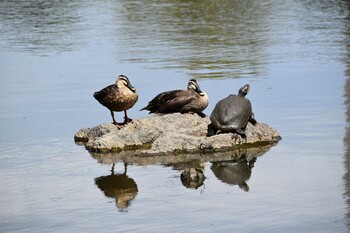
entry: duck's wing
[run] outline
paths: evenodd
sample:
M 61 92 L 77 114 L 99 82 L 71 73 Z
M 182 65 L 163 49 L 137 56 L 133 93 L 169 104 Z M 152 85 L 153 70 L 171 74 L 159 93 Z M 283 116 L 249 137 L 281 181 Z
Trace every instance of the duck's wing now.
M 118 90 L 117 86 L 113 84 L 106 87 L 101 90 L 96 92 L 93 94 L 94 98 L 100 102 L 102 104 L 104 103 L 102 102 L 108 101 L 109 96 L 115 95 Z
M 170 99 L 160 106 L 159 107 L 158 111 L 164 113 L 180 112 L 182 113 L 190 111 L 190 109 L 188 105 L 192 102 L 196 100 L 196 95 L 194 92 L 190 91 L 186 91 L 179 95 L 174 98 Z
M 183 90 L 173 90 L 171 91 L 163 92 L 159 94 L 150 101 L 147 106 L 141 109 L 142 110 L 149 110 L 151 114 L 152 113 L 157 112 L 168 103 L 184 94 L 187 91 Z

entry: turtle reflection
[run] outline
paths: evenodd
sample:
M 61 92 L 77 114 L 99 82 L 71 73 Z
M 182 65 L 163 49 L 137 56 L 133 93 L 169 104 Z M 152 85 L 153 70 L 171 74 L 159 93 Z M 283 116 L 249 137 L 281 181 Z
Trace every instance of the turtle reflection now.
M 224 183 L 230 184 L 233 185 L 237 185 L 243 190 L 247 192 L 249 191 L 249 187 L 247 183 L 246 183 L 249 179 L 251 175 L 251 171 L 254 166 L 254 164 L 256 160 L 256 158 L 251 159 L 253 160 L 247 161 L 247 159 L 240 159 L 236 161 L 213 162 L 211 169 L 216 177 Z
M 111 170 L 111 175 L 95 178 L 95 183 L 100 190 L 104 193 L 106 197 L 113 198 L 116 200 L 116 205 L 120 211 L 126 211 L 130 204 L 132 200 L 137 196 L 138 190 L 136 182 L 131 178 L 126 175 L 127 169 L 127 165 L 128 164 L 124 163 L 124 173 L 120 174 L 114 174 L 114 163 Z

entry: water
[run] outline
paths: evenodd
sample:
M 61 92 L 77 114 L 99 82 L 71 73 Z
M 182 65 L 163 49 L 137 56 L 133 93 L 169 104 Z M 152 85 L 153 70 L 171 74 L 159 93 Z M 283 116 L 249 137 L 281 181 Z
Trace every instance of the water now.
M 0 173 L 0 231 L 5 232 L 226 232 L 349 232 L 349 168 L 347 103 L 350 95 L 346 84 L 349 79 L 349 3 L 345 1 L 186 1 L 138 1 L 0 1 L 0 150 L 1 154 Z M 180 175 L 186 164 L 179 163 L 178 158 L 171 155 L 149 161 L 136 161 L 129 163 L 125 175 L 123 163 L 115 158 L 94 158 L 83 148 L 74 144 L 73 135 L 79 129 L 111 121 L 109 113 L 92 98 L 92 93 L 114 82 L 118 74 L 126 74 L 137 89 L 140 99 L 129 113 L 132 118 L 146 117 L 148 113 L 138 111 L 160 91 L 185 88 L 189 78 L 197 78 L 201 87 L 210 96 L 210 103 L 205 113 L 210 114 L 216 102 L 248 83 L 252 86 L 249 95 L 257 120 L 271 125 L 281 133 L 283 140 L 258 159 L 245 179 L 250 191 L 246 192 L 236 183 L 228 184 L 214 174 L 216 162 L 203 161 L 205 180 L 203 185 L 196 189 L 186 189 L 181 182 Z M 109 179 L 119 179 L 133 187 L 127 195 L 107 184 Z M 116 117 L 119 122 L 123 115 L 117 112 Z M 113 175 L 111 171 L 112 162 L 116 162 Z

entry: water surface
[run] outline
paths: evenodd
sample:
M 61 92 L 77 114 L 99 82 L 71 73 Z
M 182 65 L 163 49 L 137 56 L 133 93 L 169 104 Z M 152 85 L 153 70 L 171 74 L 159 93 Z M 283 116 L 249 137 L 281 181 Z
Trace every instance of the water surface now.
M 0 165 L 0 228 L 2 232 L 107 232 L 233 232 L 349 232 L 349 203 L 347 105 L 350 94 L 347 83 L 349 75 L 349 3 L 345 1 L 175 1 L 108 1 L 64 1 L 0 1 L 0 150 L 2 157 Z M 152 98 L 161 91 L 186 88 L 187 80 L 197 78 L 201 87 L 210 96 L 210 103 L 205 113 L 210 114 L 217 101 L 238 90 L 243 85 L 249 82 L 251 89 L 249 95 L 257 120 L 271 125 L 281 133 L 283 140 L 256 160 L 252 168 L 235 160 L 227 165 L 209 160 L 200 162 L 206 178 L 198 189 L 185 188 L 179 177 L 185 167 L 198 165 L 198 161 L 180 163 L 177 157 L 145 163 L 138 161 L 128 164 L 125 174 L 123 162 L 112 157 L 102 160 L 89 154 L 83 147 L 74 144 L 73 135 L 79 129 L 111 121 L 109 112 L 93 99 L 92 93 L 114 82 L 118 74 L 126 74 L 138 91 L 140 99 L 128 115 L 133 118 L 147 117 L 147 113 L 138 111 Z M 229 182 L 221 174 L 237 178 Z M 124 115 L 117 113 L 116 118 L 120 121 Z M 117 183 L 125 186 L 112 186 Z

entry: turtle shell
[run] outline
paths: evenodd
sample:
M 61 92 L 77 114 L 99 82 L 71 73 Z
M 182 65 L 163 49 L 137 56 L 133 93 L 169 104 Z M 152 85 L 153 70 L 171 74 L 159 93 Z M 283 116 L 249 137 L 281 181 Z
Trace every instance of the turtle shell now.
M 229 95 L 229 96 L 219 101 L 216 105 L 211 114 L 210 119 L 213 125 L 216 130 L 220 130 L 222 132 L 228 132 L 233 131 L 237 129 L 242 129 L 244 130 L 248 122 L 252 115 L 252 107 L 250 101 L 243 96 L 239 95 Z

